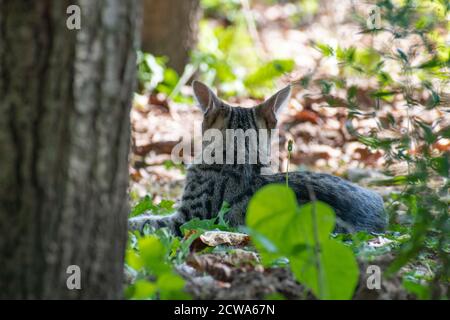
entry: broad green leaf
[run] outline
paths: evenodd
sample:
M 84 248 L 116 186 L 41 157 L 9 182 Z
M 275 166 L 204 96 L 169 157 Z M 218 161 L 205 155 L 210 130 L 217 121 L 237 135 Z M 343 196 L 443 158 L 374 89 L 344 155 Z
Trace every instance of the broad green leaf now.
M 144 264 L 140 256 L 132 249 L 128 249 L 126 253 L 126 263 L 132 268 L 137 271 L 138 271 L 143 268 Z
M 319 299 L 351 299 L 358 279 L 359 271 L 352 250 L 336 240 L 330 238 L 330 234 L 333 230 L 335 225 L 335 215 L 332 208 L 328 205 L 319 201 L 298 207 L 295 193 L 284 185 L 268 185 L 258 191 L 250 201 L 247 213 L 247 225 L 250 229 L 250 234 L 263 259 L 271 261 L 280 257 L 287 257 L 291 263 L 291 268 L 298 280 L 308 286 Z
M 296 243 L 295 239 L 290 238 L 293 236 L 298 237 L 299 217 L 297 213 L 297 203 L 295 194 L 291 189 L 283 185 L 272 184 L 264 187 L 257 191 L 250 201 L 248 208 L 246 219 L 247 226 L 256 231 L 263 236 L 275 246 L 280 253 L 288 253 Z M 257 247 L 265 247 L 260 243 L 256 243 Z
M 155 236 L 149 236 L 138 239 L 138 244 L 140 255 L 146 268 L 152 273 L 156 275 L 160 274 L 167 271 L 169 267 L 165 262 L 166 250 L 164 246 L 159 238 Z
M 333 209 L 328 205 L 322 202 L 318 201 L 301 206 L 299 212 L 300 218 L 298 222 L 300 226 L 300 232 L 299 236 L 303 245 L 302 250 L 290 257 L 292 265 L 292 270 L 299 280 L 308 286 L 319 299 L 350 299 L 352 295 L 358 279 L 358 275 L 359 271 L 352 250 L 339 242 L 328 237 L 333 230 L 335 223 L 335 215 Z
M 352 250 L 336 240 L 328 239 L 320 242 L 320 249 L 319 253 L 315 253 L 313 247 L 305 250 L 290 258 L 292 271 L 299 281 L 309 287 L 316 296 L 320 299 L 351 299 L 357 284 L 359 275 L 359 269 Z M 316 258 L 317 254 L 319 257 L 318 261 Z
M 157 286 L 153 283 L 145 280 L 138 280 L 134 285 L 134 291 L 132 297 L 132 298 L 140 300 L 152 298 L 152 296 L 156 294 L 157 290 Z
M 335 215 L 333 209 L 325 203 L 318 201 L 314 203 L 308 203 L 300 207 L 299 214 L 299 218 L 297 222 L 299 225 L 298 229 L 300 232 L 298 236 L 303 244 L 312 245 L 315 241 L 314 233 L 316 233 L 319 241 L 326 240 L 328 239 L 335 226 Z M 314 226 L 316 226 L 316 230 L 314 230 Z
M 158 277 L 157 284 L 159 290 L 168 291 L 178 291 L 183 289 L 185 284 L 185 282 L 182 277 L 178 275 L 173 273 L 165 273 Z

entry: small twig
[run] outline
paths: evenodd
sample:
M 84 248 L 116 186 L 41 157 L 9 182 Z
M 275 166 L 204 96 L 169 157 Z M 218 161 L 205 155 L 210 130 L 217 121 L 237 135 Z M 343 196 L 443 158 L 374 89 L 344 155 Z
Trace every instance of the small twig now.
M 289 171 L 291 155 L 293 148 L 293 140 L 289 140 L 288 145 L 288 158 L 287 162 L 286 179 L 286 187 L 289 187 Z

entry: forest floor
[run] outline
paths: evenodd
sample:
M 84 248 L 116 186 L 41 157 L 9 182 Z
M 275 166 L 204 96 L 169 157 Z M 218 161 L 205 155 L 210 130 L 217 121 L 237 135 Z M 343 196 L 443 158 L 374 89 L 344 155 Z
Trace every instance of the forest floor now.
M 399 190 L 394 187 L 376 187 L 369 185 L 372 181 L 383 177 L 384 158 L 381 151 L 371 151 L 346 131 L 347 109 L 336 107 L 325 107 L 320 100 L 315 99 L 314 93 L 295 88 L 288 109 L 280 117 L 281 155 L 280 171 L 286 171 L 286 141 L 292 139 L 295 145 L 291 160 L 291 171 L 304 169 L 335 174 L 374 189 L 386 199 Z M 195 123 L 201 120 L 201 112 L 194 106 L 174 102 L 161 95 L 137 95 L 131 115 L 132 127 L 132 159 L 130 167 L 130 193 L 133 202 L 149 194 L 156 204 L 164 199 L 179 201 L 183 190 L 185 175 L 184 167 L 172 164 L 170 155 L 172 148 L 186 136 L 192 133 Z M 331 44 L 368 46 L 373 44 L 368 36 L 358 33 L 358 26 L 351 22 L 345 2 L 330 1 L 317 15 L 309 17 L 307 23 L 293 23 L 289 21 L 291 7 L 289 3 L 269 6 L 258 5 L 252 8 L 252 13 L 258 23 L 258 41 L 265 55 L 275 58 L 290 58 L 296 61 L 296 70 L 281 81 L 280 86 L 313 71 L 317 77 L 335 75 L 337 71 L 335 61 L 324 61 L 311 43 L 319 39 Z M 276 298 L 278 294 L 288 298 L 307 298 L 311 297 L 285 268 L 263 268 L 259 263 L 258 258 L 247 245 L 228 246 L 221 245 L 205 254 L 196 254 L 194 249 L 187 261 L 177 266 L 179 272 L 188 280 L 187 291 L 197 298 L 223 299 Z M 401 231 L 393 231 L 387 234 L 373 235 L 357 243 L 361 270 L 361 281 L 354 297 L 360 299 L 404 299 L 412 297 L 401 287 L 402 277 L 406 274 L 428 277 L 432 271 L 427 263 L 408 264 L 398 276 L 383 280 L 382 290 L 368 290 L 365 281 L 368 262 L 381 266 L 382 271 L 393 259 L 393 251 L 408 235 Z M 367 132 L 377 125 L 375 120 L 353 120 L 354 128 Z M 406 115 L 406 111 L 401 102 L 393 102 L 390 111 L 401 122 Z M 248 98 L 234 98 L 229 102 L 236 105 L 250 106 L 259 102 Z M 362 90 L 357 93 L 359 103 L 371 103 L 366 91 Z M 431 119 L 440 115 L 424 112 L 421 117 Z M 191 95 L 191 89 L 187 86 L 182 89 L 183 94 Z M 359 88 L 370 88 L 371 83 L 359 83 Z M 395 170 L 402 172 L 405 167 L 399 166 Z

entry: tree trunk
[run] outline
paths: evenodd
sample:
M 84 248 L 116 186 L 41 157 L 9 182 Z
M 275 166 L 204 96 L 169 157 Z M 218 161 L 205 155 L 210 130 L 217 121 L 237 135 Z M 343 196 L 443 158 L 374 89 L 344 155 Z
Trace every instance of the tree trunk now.
M 168 65 L 173 68 L 180 74 L 182 73 L 189 57 L 189 53 L 196 43 L 198 25 L 198 21 L 200 17 L 200 9 L 199 0 L 144 0 L 142 35 L 142 49 L 155 55 L 160 56 L 160 55 L 169 57 Z
M 129 134 L 129 109 L 135 81 L 135 59 L 138 4 L 137 0 L 72 1 L 68 0 L 0 0 L 0 271 L 0 298 L 23 299 L 114 299 L 122 297 L 123 262 L 127 235 L 127 202 Z M 81 9 L 81 30 L 70 30 L 66 27 L 67 7 L 75 2 Z M 81 272 L 81 290 L 70 290 L 67 285 L 69 265 L 78 265 Z

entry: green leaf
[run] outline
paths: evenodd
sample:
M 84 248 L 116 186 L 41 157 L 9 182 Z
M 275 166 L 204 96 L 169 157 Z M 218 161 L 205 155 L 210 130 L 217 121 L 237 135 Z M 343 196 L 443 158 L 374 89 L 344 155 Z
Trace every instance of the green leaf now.
M 440 67 L 444 64 L 443 63 L 438 57 L 433 57 L 433 58 L 419 65 L 417 68 L 424 69 L 433 69 L 439 67 Z
M 321 43 L 315 43 L 315 48 L 321 52 L 324 56 L 329 57 L 334 55 L 334 50 L 330 45 Z
M 155 210 L 156 208 L 156 206 L 154 205 L 152 200 L 150 196 L 145 196 L 144 198 L 135 205 L 130 214 L 130 217 L 134 217 L 136 216 L 144 213 L 151 210 Z
M 264 187 L 257 191 L 249 203 L 246 219 L 247 226 L 255 230 L 275 246 L 280 255 L 289 253 L 293 246 L 297 243 L 299 223 L 298 222 L 299 216 L 297 213 L 297 203 L 295 193 L 289 188 L 284 185 L 273 184 Z M 264 250 L 264 243 L 258 242 L 254 245 Z
M 421 174 L 415 173 L 416 174 L 403 175 L 399 175 L 392 178 L 387 179 L 375 180 L 370 183 L 371 185 L 386 186 L 398 186 L 417 183 L 418 182 L 424 179 L 424 178 Z
M 246 220 L 247 225 L 250 229 L 252 240 L 266 263 L 282 257 L 287 257 L 291 263 L 291 268 L 298 280 L 310 288 L 319 299 L 351 299 L 358 280 L 359 270 L 355 259 L 352 250 L 341 243 L 329 237 L 335 226 L 335 215 L 332 208 L 328 205 L 319 201 L 298 207 L 295 193 L 289 187 L 274 184 L 263 187 L 251 199 L 248 208 Z
M 332 208 L 328 205 L 320 201 L 313 203 L 309 203 L 300 207 L 299 215 L 300 233 L 301 242 L 304 246 L 302 251 L 291 257 L 292 265 L 292 270 L 299 280 L 308 286 L 319 299 L 350 299 L 354 291 L 357 282 L 359 271 L 352 251 L 341 243 L 329 238 L 330 233 L 333 231 L 335 223 L 335 215 Z
M 441 133 L 439 133 L 442 138 L 450 138 L 450 126 L 449 126 L 445 128 L 444 128 L 439 132 Z
M 409 59 L 408 61 L 408 57 L 405 53 L 405 52 L 398 48 L 397 47 L 397 52 L 400 58 L 406 63 L 408 63 Z
M 319 299 L 351 299 L 358 281 L 359 271 L 358 266 L 354 257 L 352 250 L 336 240 L 330 239 L 320 242 L 320 252 L 318 262 L 315 258 L 314 250 L 310 248 L 290 258 L 293 273 L 300 282 L 308 286 Z
M 167 272 L 171 268 L 165 263 L 166 257 L 166 250 L 164 246 L 159 238 L 155 236 L 146 236 L 138 240 L 138 246 L 141 258 L 146 268 L 153 274 L 158 275 Z
M 373 97 L 378 98 L 383 98 L 390 97 L 396 94 L 398 92 L 394 91 L 391 91 L 379 90 L 369 94 Z
M 406 279 L 403 279 L 403 287 L 409 292 L 417 296 L 417 298 L 421 300 L 425 300 L 430 299 L 431 295 L 431 293 L 429 287 L 420 284 L 414 281 Z
M 204 219 L 202 220 L 198 218 L 194 218 L 185 223 L 181 226 L 180 227 L 181 233 L 185 234 L 190 230 L 201 230 L 199 231 L 213 230 L 217 226 L 215 222 L 216 220 L 215 218 L 211 219 Z
M 442 176 L 445 177 L 449 177 L 450 173 L 450 164 L 449 157 L 447 156 L 444 156 L 440 157 L 436 157 L 431 159 L 431 164 L 433 169 Z
M 356 48 L 354 47 L 350 47 L 346 49 L 343 49 L 339 47 L 337 49 L 337 57 L 338 61 L 345 64 L 350 65 L 354 63 L 356 55 Z
M 165 273 L 158 277 L 157 284 L 159 290 L 166 291 L 179 291 L 183 289 L 185 284 L 185 281 L 179 275 L 171 273 Z
M 175 203 L 174 201 L 170 200 L 161 200 L 161 202 L 157 205 L 159 213 L 161 214 L 165 214 L 173 212 L 173 207 Z
M 272 82 L 277 78 L 287 73 L 292 71 L 295 65 L 295 61 L 288 59 L 280 60 L 274 60 L 262 66 L 254 72 L 250 74 L 245 78 L 244 82 L 245 86 L 251 89 L 255 89 L 262 87 L 269 87 L 273 86 Z
M 225 219 L 225 215 L 230 211 L 230 206 L 227 202 L 223 202 L 222 206 L 216 217 L 209 219 L 204 219 L 194 218 L 180 226 L 180 229 L 183 234 L 185 234 L 190 230 L 196 230 L 202 232 L 210 230 L 214 230 L 233 231 L 235 228 L 230 227 L 228 223 Z
M 382 86 L 385 86 L 393 82 L 393 80 L 389 73 L 382 71 L 377 74 L 377 76 L 378 80 Z
M 156 294 L 157 290 L 157 286 L 153 283 L 145 280 L 138 280 L 134 285 L 134 291 L 132 297 L 134 299 L 142 300 L 143 299 L 149 299 Z
M 224 201 L 220 210 L 218 214 L 219 225 L 221 225 L 225 227 L 229 227 L 228 223 L 226 222 L 224 218 L 227 213 L 229 213 L 229 212 L 231 208 L 230 204 L 228 202 Z
M 301 243 L 306 244 L 310 244 L 315 242 L 315 238 L 314 233 L 316 232 L 319 241 L 326 240 L 328 239 L 330 234 L 333 230 L 335 225 L 335 214 L 332 208 L 328 204 L 318 201 L 314 203 L 308 203 L 300 207 L 299 214 L 300 217 L 298 222 L 300 223 L 299 229 L 300 233 L 299 236 L 301 239 Z M 312 227 L 316 224 L 316 230 Z
M 331 90 L 333 86 L 333 83 L 331 83 L 325 80 L 321 79 L 320 81 L 319 79 L 319 85 L 321 86 L 321 90 L 322 94 L 326 95 L 330 94 Z
M 176 86 L 179 80 L 179 77 L 176 71 L 172 69 L 168 68 L 164 71 L 164 83 L 172 87 L 173 88 Z
M 128 249 L 126 253 L 126 263 L 132 268 L 137 271 L 138 271 L 144 267 L 144 263 L 139 255 L 132 249 Z
M 428 144 L 432 144 L 437 140 L 437 136 L 433 133 L 433 128 L 429 125 L 421 121 L 415 120 L 415 123 L 419 126 L 420 126 L 423 131 L 425 140 Z

